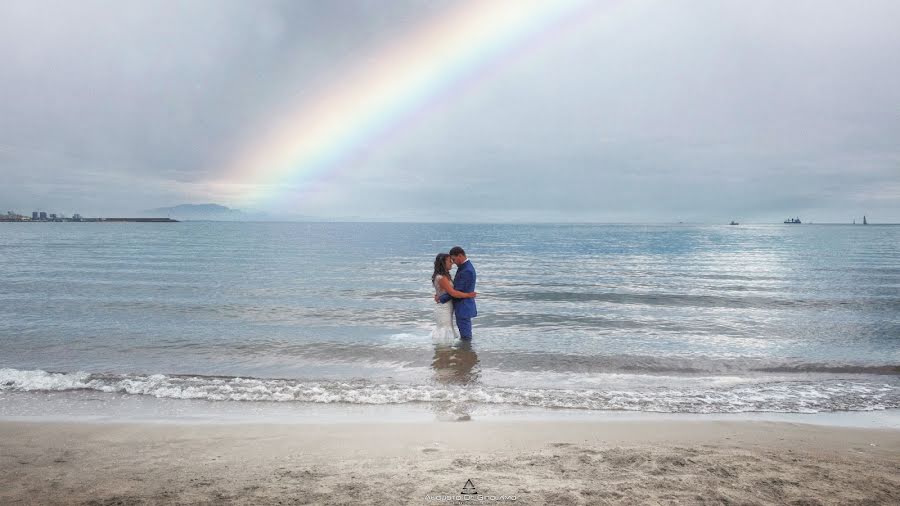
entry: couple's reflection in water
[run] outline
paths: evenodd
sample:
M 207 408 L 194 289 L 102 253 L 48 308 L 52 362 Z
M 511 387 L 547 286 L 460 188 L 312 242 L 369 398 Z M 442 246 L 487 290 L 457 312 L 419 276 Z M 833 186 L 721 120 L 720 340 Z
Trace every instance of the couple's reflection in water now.
M 466 399 L 468 393 L 467 389 L 476 386 L 479 382 L 480 370 L 478 356 L 472 345 L 471 340 L 458 340 L 452 343 L 435 343 L 435 350 L 432 365 L 435 383 L 445 385 L 449 397 L 434 404 L 434 409 L 439 420 L 466 421 L 471 420 L 471 415 L 473 403 Z

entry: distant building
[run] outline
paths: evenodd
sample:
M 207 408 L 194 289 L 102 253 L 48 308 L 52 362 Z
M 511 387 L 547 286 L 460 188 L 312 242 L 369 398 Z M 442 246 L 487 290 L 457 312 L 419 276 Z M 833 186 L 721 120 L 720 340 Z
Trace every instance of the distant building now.
M 38 220 L 39 218 L 39 213 L 36 211 L 32 213 L 32 220 Z
M 42 220 L 47 220 L 47 213 L 45 212 L 40 212 L 39 215 L 39 219 Z
M 5 222 L 10 222 L 25 221 L 27 218 L 13 211 L 8 211 L 6 214 L 0 215 L 0 221 Z
M 74 213 L 72 219 L 74 221 L 81 221 L 81 215 L 77 213 Z

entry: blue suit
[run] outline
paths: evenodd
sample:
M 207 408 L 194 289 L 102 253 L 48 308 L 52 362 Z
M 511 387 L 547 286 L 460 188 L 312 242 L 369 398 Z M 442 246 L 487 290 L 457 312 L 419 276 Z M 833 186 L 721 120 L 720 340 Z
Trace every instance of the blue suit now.
M 461 338 L 472 338 L 471 322 L 471 318 L 477 316 L 477 309 L 474 297 L 461 299 L 454 298 L 454 311 Z M 476 273 L 471 261 L 467 261 L 458 267 L 453 283 L 454 290 L 469 293 L 475 291 L 476 279 Z M 445 294 L 440 297 L 440 303 L 446 303 L 452 298 L 449 294 Z

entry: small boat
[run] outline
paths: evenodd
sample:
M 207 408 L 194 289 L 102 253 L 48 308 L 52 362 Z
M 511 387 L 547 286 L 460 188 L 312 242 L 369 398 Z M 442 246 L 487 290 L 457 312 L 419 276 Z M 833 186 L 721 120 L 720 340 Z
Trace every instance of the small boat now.
M 863 221 L 863 225 L 867 225 L 867 222 L 866 217 L 864 214 Z
M 728 224 L 731 225 L 739 225 L 739 223 L 734 221 L 732 221 Z
M 785 220 L 784 219 L 784 223 L 787 224 L 800 224 L 802 223 L 800 219 L 798 218 L 793 218 Z

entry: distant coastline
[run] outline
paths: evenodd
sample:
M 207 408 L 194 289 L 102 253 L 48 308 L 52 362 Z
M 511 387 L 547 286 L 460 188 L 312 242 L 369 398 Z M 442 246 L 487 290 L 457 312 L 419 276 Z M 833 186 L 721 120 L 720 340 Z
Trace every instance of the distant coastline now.
M 134 217 L 90 218 L 83 217 L 79 214 L 67 215 L 38 211 L 32 212 L 30 216 L 11 211 L 0 215 L 0 222 L 155 222 L 159 223 L 196 222 L 292 223 L 352 223 L 387 224 L 391 223 L 434 224 L 448 223 L 443 221 L 424 221 L 397 219 L 368 219 L 358 216 L 325 217 L 319 216 L 272 214 L 260 212 L 247 212 L 215 204 L 183 204 L 178 206 L 134 212 Z M 797 225 L 802 222 L 796 217 L 793 222 L 789 220 L 779 221 L 756 221 L 708 222 L 683 221 L 663 222 L 571 221 L 566 222 L 544 221 L 509 221 L 505 220 L 463 221 L 454 221 L 455 224 L 530 225 L 630 225 L 665 226 L 700 226 L 717 225 L 766 226 Z M 823 222 L 803 221 L 801 225 L 852 226 L 863 225 L 855 219 L 849 222 Z M 894 226 L 900 223 L 872 223 L 866 220 L 865 224 L 871 226 Z
M 66 217 L 53 215 L 53 217 L 29 217 L 11 212 L 5 215 L 0 215 L 0 222 L 40 223 L 82 223 L 89 222 L 93 223 L 100 222 L 120 223 L 125 222 L 176 223 L 179 221 L 169 218 L 159 218 L 155 217 L 145 218 L 131 218 L 125 217 L 103 218 L 84 218 L 79 215 L 75 215 L 72 217 Z

